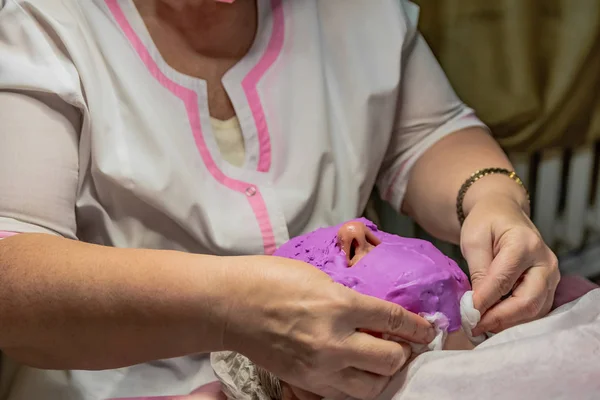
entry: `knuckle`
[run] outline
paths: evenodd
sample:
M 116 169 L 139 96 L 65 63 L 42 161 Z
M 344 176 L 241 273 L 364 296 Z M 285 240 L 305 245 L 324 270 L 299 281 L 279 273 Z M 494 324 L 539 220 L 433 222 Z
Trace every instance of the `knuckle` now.
M 532 297 L 525 300 L 523 305 L 523 309 L 522 311 L 525 317 L 528 318 L 533 318 L 537 316 L 540 312 L 542 308 L 542 302 L 537 298 Z
M 391 332 L 397 332 L 404 331 L 407 326 L 404 310 L 400 307 L 390 307 L 388 315 L 388 326 Z
M 551 274 L 548 284 L 548 288 L 549 292 L 554 293 L 557 289 L 561 279 L 561 275 L 559 271 L 558 270 Z
M 489 331 L 495 332 L 499 332 L 505 330 L 507 327 L 503 320 L 503 319 L 498 316 L 493 316 L 491 319 L 490 328 L 489 326 Z
M 398 359 L 398 355 L 393 352 L 388 352 L 383 355 L 381 362 L 382 367 L 382 372 L 384 376 L 392 376 L 396 372 L 399 361 Z
M 554 252 L 550 250 L 549 251 L 549 261 L 548 259 L 549 268 L 554 272 L 558 272 L 559 270 L 559 263 L 558 258 Z
M 543 243 L 542 239 L 536 231 L 526 226 L 520 226 L 512 229 L 507 235 L 503 237 L 506 245 L 511 247 L 516 258 L 522 258 L 537 253 Z
M 547 297 L 545 302 L 543 306 L 542 307 L 541 311 L 538 316 L 545 316 L 551 311 L 554 300 L 554 295 L 553 297 L 552 295 Z
M 544 242 L 542 240 L 535 232 L 531 231 L 529 231 L 529 232 L 525 234 L 525 240 L 524 240 L 526 252 L 533 253 L 537 251 L 542 247 L 544 246 Z
M 381 364 L 385 366 L 386 373 L 383 375 L 392 377 L 404 364 L 405 362 L 405 355 L 401 345 L 400 344 L 397 346 L 397 350 L 388 352 L 384 355 L 384 357 Z
M 472 282 L 476 282 L 483 281 L 487 275 L 485 271 L 481 270 L 475 270 L 471 272 L 470 275 Z
M 549 276 L 549 287 L 553 290 L 557 287 L 561 277 L 559 267 L 559 262 L 557 256 L 552 252 L 551 252 L 549 266 L 551 272 Z
M 336 284 L 338 290 L 332 290 L 330 293 L 328 308 L 335 310 L 339 313 L 343 313 L 358 308 L 359 304 L 358 295 L 357 297 L 356 293 L 341 285 Z
M 476 229 L 462 229 L 460 240 L 460 245 L 462 253 L 466 256 L 469 251 L 473 249 L 478 249 L 483 246 L 481 238 L 483 237 L 482 232 Z
M 509 293 L 513 288 L 513 284 L 512 279 L 510 275 L 506 273 L 499 273 L 496 277 L 496 285 L 498 292 L 499 296 L 503 296 Z
M 482 329 L 482 332 L 488 332 L 497 333 L 504 330 L 504 329 L 508 328 L 508 324 L 503 316 L 499 313 L 494 311 L 489 313 L 485 314 L 485 318 L 482 321 L 477 328 L 478 330 Z
M 472 282 L 476 282 L 483 281 L 487 275 L 487 274 L 485 271 L 481 270 L 475 270 L 471 272 L 470 271 L 470 275 Z

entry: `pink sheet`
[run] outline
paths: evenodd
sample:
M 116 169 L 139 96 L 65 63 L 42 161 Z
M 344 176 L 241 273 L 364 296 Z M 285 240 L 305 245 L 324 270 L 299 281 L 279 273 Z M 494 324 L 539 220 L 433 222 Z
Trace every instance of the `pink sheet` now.
M 562 276 L 558 286 L 556 292 L 552 309 L 555 309 L 581 297 L 593 290 L 600 287 L 584 277 L 573 275 L 565 275 Z

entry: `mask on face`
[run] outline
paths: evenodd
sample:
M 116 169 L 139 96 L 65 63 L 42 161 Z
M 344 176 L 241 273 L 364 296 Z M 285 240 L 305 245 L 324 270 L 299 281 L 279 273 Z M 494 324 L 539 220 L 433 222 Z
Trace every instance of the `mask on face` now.
M 323 228 L 291 240 L 278 249 L 274 255 L 303 261 L 316 267 L 326 273 L 336 282 L 362 293 L 395 303 L 414 313 L 430 315 L 441 313 L 448 319 L 448 332 L 454 332 L 461 327 L 460 301 L 464 293 L 470 290 L 470 285 L 467 277 L 453 260 L 447 257 L 429 242 L 417 239 L 405 238 L 379 231 L 371 221 L 362 218 L 329 228 Z
M 468 349 L 463 340 L 477 343 L 485 339 L 470 337 L 470 331 L 480 319 L 479 312 L 473 307 L 469 281 L 457 264 L 428 242 L 422 240 L 405 238 L 379 231 L 371 221 L 362 218 L 336 226 L 322 229 L 294 238 L 279 248 L 273 255 L 306 262 L 328 274 L 334 281 L 362 293 L 395 303 L 415 313 L 421 314 L 434 325 L 438 334 L 433 342 L 425 346 L 411 344 L 414 355 L 429 350 L 441 350 L 448 332 L 447 340 L 453 339 L 457 345 L 454 349 Z M 285 400 L 289 387 L 242 355 L 237 353 L 225 351 L 211 354 L 211 363 L 227 397 L 238 400 Z M 459 332 L 461 321 L 464 332 Z M 461 337 L 466 332 L 469 337 Z

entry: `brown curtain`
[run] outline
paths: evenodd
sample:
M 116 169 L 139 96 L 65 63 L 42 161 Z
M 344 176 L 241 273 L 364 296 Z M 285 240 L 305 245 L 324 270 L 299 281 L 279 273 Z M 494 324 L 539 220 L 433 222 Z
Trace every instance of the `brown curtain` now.
M 600 139 L 600 0 L 412 0 L 421 7 L 420 28 L 462 99 L 477 110 L 478 114 L 493 130 L 497 138 L 507 150 L 529 152 L 559 146 L 573 146 Z

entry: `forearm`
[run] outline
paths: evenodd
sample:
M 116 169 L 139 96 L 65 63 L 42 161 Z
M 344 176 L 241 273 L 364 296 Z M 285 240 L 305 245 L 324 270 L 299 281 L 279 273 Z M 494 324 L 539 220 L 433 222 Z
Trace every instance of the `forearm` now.
M 456 211 L 456 197 L 461 186 L 476 170 L 493 167 L 504 168 L 512 171 L 513 167 L 499 146 L 491 136 L 481 128 L 469 128 L 450 135 L 436 143 L 417 161 L 412 170 L 402 211 L 413 217 L 416 222 L 435 237 L 457 244 L 460 237 L 460 226 Z M 476 182 L 469 188 L 463 202 L 463 208 L 466 216 L 477 201 L 488 196 L 506 196 L 515 200 L 525 211 L 529 212 L 526 193 L 516 182 L 504 175 L 490 175 Z
M 28 365 L 53 369 L 106 369 L 194 353 L 222 350 L 222 335 L 228 310 L 226 282 L 231 283 L 227 270 L 231 261 L 224 258 L 194 255 L 179 252 L 107 248 L 45 235 L 24 234 L 0 241 L 0 297 L 0 348 L 10 356 Z

